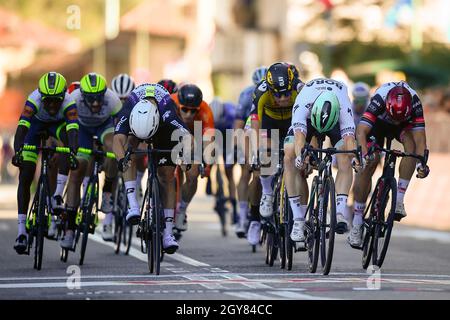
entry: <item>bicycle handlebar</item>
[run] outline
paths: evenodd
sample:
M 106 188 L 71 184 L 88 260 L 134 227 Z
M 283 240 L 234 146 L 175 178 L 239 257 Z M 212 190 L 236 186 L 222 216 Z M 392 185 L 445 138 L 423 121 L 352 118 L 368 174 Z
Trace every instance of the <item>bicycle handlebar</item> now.
M 84 148 L 78 148 L 78 152 L 83 153 L 87 155 L 98 155 L 103 156 L 110 159 L 114 159 L 116 158 L 115 154 L 111 152 L 107 152 L 100 150 L 95 150 Z
M 368 153 L 366 154 L 370 155 L 377 151 L 385 152 L 387 154 L 394 155 L 392 156 L 399 157 L 409 157 L 414 158 L 420 161 L 423 167 L 427 165 L 427 163 L 429 155 L 429 150 L 425 148 L 424 154 L 423 156 L 412 153 L 409 153 L 394 149 L 389 150 L 382 147 L 375 143 L 375 138 L 371 136 L 371 144 L 369 147 Z
M 70 148 L 66 147 L 52 147 L 46 146 L 40 147 L 32 145 L 24 145 L 21 149 L 21 151 L 50 151 L 51 153 L 55 153 L 70 154 Z

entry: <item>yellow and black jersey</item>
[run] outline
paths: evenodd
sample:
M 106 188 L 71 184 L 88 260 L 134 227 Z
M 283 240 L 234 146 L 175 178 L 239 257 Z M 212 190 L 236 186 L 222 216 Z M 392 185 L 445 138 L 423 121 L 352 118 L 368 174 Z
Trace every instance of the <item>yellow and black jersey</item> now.
M 298 79 L 294 79 L 294 84 L 292 87 L 289 106 L 285 107 L 278 106 L 275 101 L 274 97 L 272 93 L 269 89 L 266 80 L 262 80 L 257 86 L 253 94 L 253 102 L 252 106 L 251 115 L 252 120 L 257 120 L 261 121 L 264 115 L 271 118 L 275 120 L 286 120 L 291 119 L 292 115 L 292 109 L 297 96 L 299 92 L 303 86 L 303 83 Z

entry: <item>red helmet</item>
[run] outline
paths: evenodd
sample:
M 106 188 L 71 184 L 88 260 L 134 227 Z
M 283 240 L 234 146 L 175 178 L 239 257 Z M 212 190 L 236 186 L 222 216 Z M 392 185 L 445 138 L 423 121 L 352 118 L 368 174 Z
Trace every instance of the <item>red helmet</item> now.
M 408 119 L 411 114 L 412 110 L 412 97 L 408 89 L 402 86 L 396 86 L 390 90 L 387 95 L 386 102 L 386 109 L 388 113 L 394 120 L 401 121 Z
M 68 88 L 68 93 L 72 93 L 75 90 L 79 88 L 80 88 L 80 83 L 79 81 L 75 81 L 71 83 Z

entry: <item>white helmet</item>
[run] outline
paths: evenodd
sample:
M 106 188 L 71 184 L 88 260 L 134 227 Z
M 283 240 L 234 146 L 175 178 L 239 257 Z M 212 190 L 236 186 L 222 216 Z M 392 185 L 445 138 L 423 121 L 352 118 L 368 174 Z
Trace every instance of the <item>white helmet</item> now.
M 149 139 L 151 137 L 158 131 L 160 117 L 159 113 L 158 108 L 153 102 L 146 100 L 141 100 L 134 106 L 131 112 L 129 121 L 131 130 L 136 137 L 143 140 Z
M 366 83 L 362 82 L 356 82 L 353 87 L 352 94 L 354 98 L 368 98 L 370 94 L 370 89 L 368 85 Z
M 217 96 L 211 102 L 209 105 L 212 111 L 214 120 L 215 122 L 219 122 L 221 119 L 223 115 L 224 111 L 224 105 Z
M 117 94 L 119 98 L 123 99 L 128 97 L 128 96 L 132 91 L 135 87 L 135 83 L 133 79 L 128 74 L 122 73 L 113 78 L 111 82 L 111 89 Z

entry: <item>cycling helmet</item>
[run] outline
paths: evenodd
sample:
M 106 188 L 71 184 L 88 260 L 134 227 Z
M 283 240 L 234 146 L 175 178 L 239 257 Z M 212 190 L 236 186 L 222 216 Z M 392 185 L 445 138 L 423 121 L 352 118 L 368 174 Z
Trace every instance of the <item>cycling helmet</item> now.
M 151 138 L 158 130 L 160 118 L 158 108 L 156 104 L 148 100 L 140 100 L 133 108 L 130 115 L 130 121 L 129 119 L 130 128 L 134 135 L 138 138 L 144 140 Z
M 412 97 L 408 89 L 401 85 L 397 85 L 391 89 L 388 93 L 386 99 L 386 111 L 394 120 L 401 121 L 408 119 L 412 112 Z
M 295 65 L 292 63 L 286 62 L 285 64 L 291 69 L 294 75 L 294 78 L 299 78 L 300 75 L 299 70 L 296 65 Z
M 125 73 L 122 73 L 113 78 L 111 82 L 111 90 L 116 93 L 119 98 L 122 99 L 126 99 L 135 87 L 135 83 L 132 77 Z
M 255 85 L 256 85 L 265 78 L 266 73 L 267 71 L 267 67 L 263 66 L 259 66 L 261 67 L 256 68 L 253 73 L 252 76 L 252 80 Z
M 191 107 L 195 107 L 195 108 L 199 107 L 201 103 L 203 100 L 203 96 L 202 92 L 199 87 L 193 84 L 184 84 L 178 91 L 178 99 L 181 105 Z
M 44 100 L 46 97 L 52 98 L 57 98 L 64 99 L 67 87 L 67 83 L 65 78 L 59 73 L 55 72 L 49 72 L 40 77 L 39 83 L 38 90 Z
M 368 85 L 366 83 L 362 82 L 356 82 L 353 87 L 352 94 L 354 99 L 361 98 L 369 98 L 370 94 L 370 89 Z
M 80 87 L 80 83 L 79 81 L 75 81 L 71 83 L 68 87 L 68 90 L 67 88 L 68 93 L 71 93 L 77 89 L 81 88 Z
M 169 79 L 163 79 L 158 82 L 158 84 L 159 84 L 165 88 L 170 94 L 178 92 L 177 91 L 177 86 L 175 82 Z
M 224 105 L 218 97 L 215 97 L 211 102 L 209 105 L 212 111 L 213 115 L 214 121 L 217 122 L 223 117 L 224 111 Z
M 266 75 L 266 79 L 269 89 L 273 92 L 277 94 L 283 93 L 292 90 L 293 86 L 294 75 L 291 69 L 284 63 L 275 63 L 269 67 Z
M 104 77 L 96 73 L 90 73 L 82 77 L 80 84 L 80 89 L 84 99 L 89 108 L 90 108 L 92 104 L 96 101 L 103 103 L 104 95 L 107 89 L 106 82 Z
M 329 131 L 334 128 L 338 121 L 339 117 L 340 109 L 340 105 L 338 99 L 334 93 L 328 91 L 324 91 L 318 96 L 313 104 L 311 112 L 311 123 L 314 128 L 320 133 L 324 133 Z

